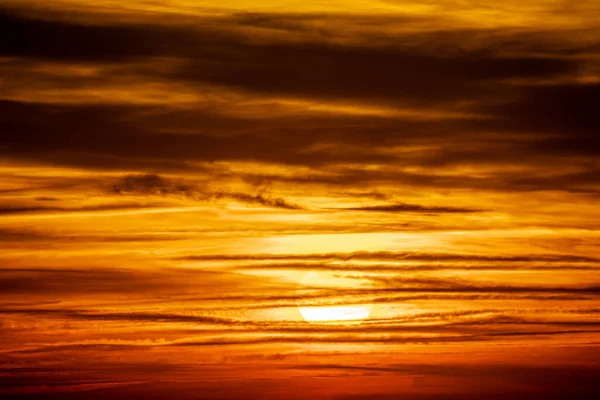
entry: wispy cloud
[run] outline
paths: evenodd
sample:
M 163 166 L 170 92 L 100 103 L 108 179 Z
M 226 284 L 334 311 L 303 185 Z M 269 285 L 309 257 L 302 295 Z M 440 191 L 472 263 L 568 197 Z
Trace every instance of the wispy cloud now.
M 399 212 L 432 213 L 469 213 L 486 211 L 486 210 L 475 208 L 452 207 L 446 206 L 427 206 L 415 204 L 396 203 L 394 204 L 382 204 L 358 207 L 338 208 L 338 210 L 359 211 L 384 212 Z
M 129 204 L 108 204 L 91 206 L 73 207 L 50 207 L 28 206 L 22 206 L 6 207 L 0 208 L 0 215 L 38 214 L 77 213 L 92 212 L 136 210 L 146 208 L 155 208 L 160 206 L 160 204 L 141 204 L 131 203 Z
M 277 197 L 270 194 L 268 188 L 259 188 L 255 194 L 218 190 L 211 190 L 207 184 L 201 185 L 192 184 L 181 181 L 166 178 L 155 174 L 144 174 L 140 175 L 129 175 L 122 178 L 108 187 L 107 192 L 120 195 L 165 196 L 181 196 L 200 201 L 205 201 L 213 199 L 231 199 L 246 204 L 255 204 L 269 207 L 293 210 L 302 209 L 301 206 L 291 203 L 281 197 Z
M 197 261 L 238 260 L 329 260 L 350 261 L 354 260 L 385 261 L 448 261 L 462 262 L 474 261 L 483 262 L 487 261 L 494 262 L 594 262 L 600 260 L 594 257 L 564 254 L 496 255 L 491 255 L 460 253 L 428 252 L 420 252 L 416 251 L 408 252 L 376 251 L 364 252 L 336 253 L 292 254 L 215 254 L 191 255 L 175 258 L 180 260 Z

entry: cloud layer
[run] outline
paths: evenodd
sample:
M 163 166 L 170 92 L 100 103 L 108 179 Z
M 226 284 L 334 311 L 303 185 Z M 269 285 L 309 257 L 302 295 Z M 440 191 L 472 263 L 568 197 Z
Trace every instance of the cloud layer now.
M 599 154 L 600 46 L 598 2 L 387 1 L 377 2 L 262 0 L 251 6 L 232 0 L 212 4 L 177 0 L 115 2 L 7 0 L 0 8 L 0 268 L 0 396 L 18 399 L 116 398 L 237 400 L 514 399 L 588 399 L 598 392 L 600 313 Z M 304 320 L 307 309 L 331 316 L 327 321 Z M 357 309 L 370 312 L 367 319 L 347 320 Z

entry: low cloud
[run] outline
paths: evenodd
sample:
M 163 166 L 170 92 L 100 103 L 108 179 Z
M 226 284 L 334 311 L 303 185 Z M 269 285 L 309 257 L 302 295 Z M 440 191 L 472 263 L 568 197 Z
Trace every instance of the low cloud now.
M 132 203 L 128 204 L 107 204 L 90 206 L 72 207 L 52 207 L 28 206 L 0 207 L 0 215 L 40 214 L 47 213 L 53 214 L 62 213 L 77 213 L 92 212 L 115 211 L 121 211 L 136 210 L 146 208 L 154 208 L 160 206 L 159 204 L 143 204 Z
M 539 254 L 517 255 L 492 255 L 461 253 L 433 252 L 424 252 L 361 251 L 345 253 L 319 253 L 297 254 L 214 254 L 190 255 L 174 258 L 178 260 L 197 261 L 238 260 L 260 260 L 264 261 L 271 260 L 332 260 L 349 261 L 353 260 L 390 261 L 444 261 L 467 262 L 474 261 L 483 262 L 487 261 L 500 262 L 594 262 L 600 261 L 600 259 L 594 257 L 569 254 Z
M 208 184 L 200 185 L 186 183 L 180 180 L 167 178 L 154 174 L 139 174 L 137 175 L 128 175 L 111 184 L 106 190 L 108 193 L 120 195 L 151 196 L 182 196 L 197 201 L 206 201 L 214 199 L 230 199 L 244 204 L 261 205 L 268 207 L 291 210 L 299 210 L 304 208 L 283 198 L 269 194 L 268 188 L 263 187 L 255 188 L 256 194 L 218 190 L 214 191 L 210 189 Z
M 415 204 L 396 203 L 394 204 L 385 204 L 369 206 L 342 208 L 336 208 L 336 210 L 382 212 L 417 213 L 431 213 L 435 214 L 442 213 L 471 213 L 487 211 L 483 209 L 462 207 L 438 206 L 427 206 Z

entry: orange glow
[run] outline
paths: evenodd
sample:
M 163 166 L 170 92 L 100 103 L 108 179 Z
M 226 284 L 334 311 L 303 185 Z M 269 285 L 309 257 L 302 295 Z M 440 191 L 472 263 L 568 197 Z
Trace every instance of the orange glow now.
M 0 6 L 0 396 L 7 399 L 290 400 L 529 400 L 597 398 L 600 371 L 600 140 L 600 1 L 350 0 L 222 0 L 4 0 Z

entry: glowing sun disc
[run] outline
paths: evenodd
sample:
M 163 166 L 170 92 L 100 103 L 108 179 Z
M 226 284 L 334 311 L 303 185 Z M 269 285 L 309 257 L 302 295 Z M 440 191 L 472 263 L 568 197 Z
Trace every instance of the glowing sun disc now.
M 309 322 L 334 322 L 351 321 L 356 322 L 367 319 L 370 316 L 373 306 L 372 304 L 364 304 L 332 306 L 323 306 L 303 305 L 299 304 L 298 309 L 303 319 Z M 340 284 L 339 278 L 333 278 L 323 273 L 310 272 L 303 277 L 299 284 L 301 288 L 318 288 L 329 287 L 329 285 L 336 286 Z M 340 290 L 339 285 L 336 289 Z M 352 287 L 347 288 L 352 289 Z
M 360 306 L 344 306 L 322 307 L 299 307 L 299 312 L 306 321 L 322 322 L 333 321 L 352 321 L 365 319 L 369 317 L 372 307 L 368 305 L 362 305 Z

